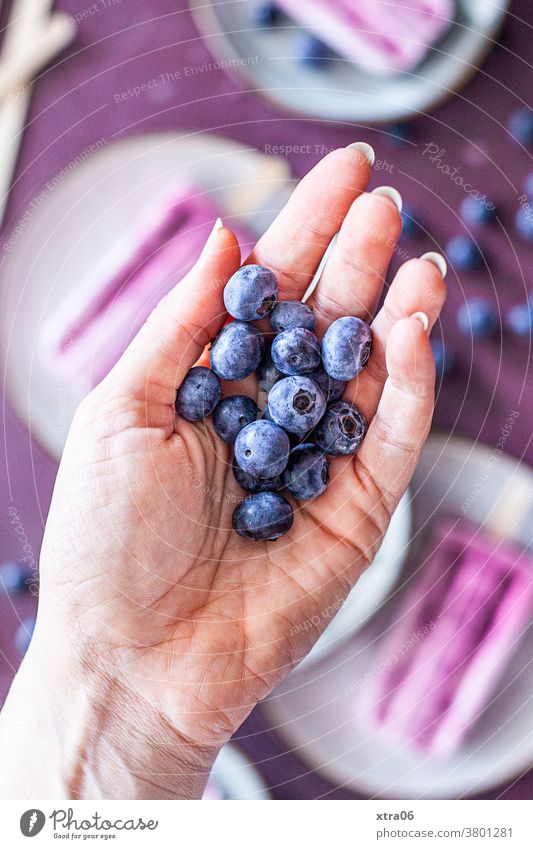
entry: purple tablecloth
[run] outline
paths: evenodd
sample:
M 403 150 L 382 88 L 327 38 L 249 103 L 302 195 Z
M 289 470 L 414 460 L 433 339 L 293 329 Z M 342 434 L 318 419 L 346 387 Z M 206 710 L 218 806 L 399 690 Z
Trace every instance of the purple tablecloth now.
M 331 148 L 364 138 L 374 145 L 379 162 L 373 182 L 394 184 L 433 237 L 402 245 L 400 260 L 432 248 L 443 250 L 448 238 L 462 229 L 457 209 L 466 192 L 456 177 L 460 174 L 472 188 L 488 195 L 498 206 L 498 221 L 478 239 L 489 262 L 477 272 L 458 275 L 452 266 L 448 276 L 450 296 L 442 321 L 446 337 L 458 350 L 458 368 L 440 390 L 435 424 L 496 445 L 511 410 L 520 412 L 504 449 L 531 462 L 531 377 L 528 383 L 529 342 L 518 342 L 508 332 L 489 343 L 464 343 L 455 332 L 455 312 L 465 295 L 486 294 L 501 311 L 524 297 L 531 275 L 533 248 L 517 239 L 512 225 L 525 177 L 531 167 L 531 155 L 511 142 L 505 128 L 510 113 L 531 98 L 530 52 L 532 15 L 529 0 L 514 0 L 502 47 L 498 46 L 466 89 L 433 113 L 410 123 L 408 142 L 394 144 L 387 129 L 372 130 L 349 122 L 328 122 L 288 116 L 245 90 L 248 86 L 220 71 L 181 77 L 151 92 L 116 103 L 116 94 L 162 74 L 211 61 L 210 53 L 196 31 L 183 0 L 153 0 L 149 5 L 122 0 L 103 0 L 87 5 L 86 16 L 80 19 L 80 3 L 64 0 L 57 5 L 79 18 L 78 40 L 62 61 L 43 75 L 35 87 L 29 125 L 24 134 L 15 184 L 10 197 L 4 238 L 45 183 L 91 144 L 149 130 L 184 128 L 216 132 L 259 147 L 308 143 Z M 3 505 L 0 515 L 1 559 L 37 558 L 56 465 L 29 436 L 4 403 L 4 458 L 0 469 Z M 239 733 L 244 748 L 256 762 L 275 794 L 281 798 L 348 797 L 305 768 L 266 727 L 258 710 Z M 12 641 L 18 622 L 34 610 L 31 597 L 19 601 L 0 600 L 0 700 L 19 661 Z M 488 797 L 532 798 L 533 771 L 507 787 L 496 790 Z M 294 173 L 301 177 L 319 156 L 299 153 L 289 156 Z M 210 95 L 208 107 L 200 98 Z M 0 21 L 5 25 L 5 4 Z

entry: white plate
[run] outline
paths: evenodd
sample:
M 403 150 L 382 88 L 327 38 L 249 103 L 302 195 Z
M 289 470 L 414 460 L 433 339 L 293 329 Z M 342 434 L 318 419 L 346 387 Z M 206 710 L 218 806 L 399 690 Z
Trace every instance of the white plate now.
M 371 77 L 349 62 L 341 59 L 331 60 L 326 70 L 309 70 L 294 62 L 292 44 L 297 26 L 256 29 L 251 19 L 252 0 L 227 0 L 210 4 L 202 0 L 189 0 L 197 25 L 212 53 L 226 64 L 222 66 L 239 73 L 256 93 L 289 111 L 326 119 L 348 120 L 371 124 L 403 120 L 427 111 L 465 85 L 494 44 L 493 40 L 501 27 L 509 0 L 494 0 L 488 3 L 477 0 L 457 0 L 457 19 L 446 36 L 419 67 L 412 72 L 388 78 Z
M 267 800 L 272 798 L 258 771 L 235 744 L 229 743 L 222 748 L 216 759 L 209 779 L 219 790 L 225 800 Z
M 6 237 L 0 270 L 0 343 L 5 365 L 4 380 L 6 393 L 19 416 L 53 457 L 59 458 L 74 410 L 81 399 L 79 395 L 60 374 L 53 375 L 39 359 L 38 337 L 44 322 L 68 293 L 88 280 L 88 272 L 138 220 L 143 210 L 168 192 L 168 186 L 181 177 L 190 177 L 224 208 L 231 205 L 232 215 L 224 218 L 230 226 L 239 223 L 258 235 L 266 228 L 287 196 L 290 174 L 288 166 L 283 160 L 265 155 L 247 146 L 212 135 L 196 133 L 180 134 L 166 132 L 137 136 L 108 145 L 62 179 L 31 208 L 11 236 Z
M 309 668 L 296 671 L 263 705 L 271 726 L 306 764 L 329 779 L 332 783 L 371 796 L 387 798 L 456 798 L 464 795 L 476 797 L 495 786 L 515 778 L 533 766 L 533 627 L 525 634 L 498 685 L 498 691 L 459 752 L 446 760 L 432 759 L 385 740 L 381 735 L 365 732 L 357 716 L 360 689 L 377 662 L 375 645 L 393 618 L 394 606 L 403 590 L 400 585 L 396 600 L 336 653 Z M 465 517 L 463 503 L 472 501 L 466 513 L 469 520 L 491 529 L 498 537 L 507 527 L 507 538 L 533 550 L 533 472 L 519 461 L 464 439 L 434 435 L 429 440 L 411 486 L 415 547 L 423 546 L 433 516 L 443 513 Z M 407 567 L 403 584 L 407 586 L 410 571 Z

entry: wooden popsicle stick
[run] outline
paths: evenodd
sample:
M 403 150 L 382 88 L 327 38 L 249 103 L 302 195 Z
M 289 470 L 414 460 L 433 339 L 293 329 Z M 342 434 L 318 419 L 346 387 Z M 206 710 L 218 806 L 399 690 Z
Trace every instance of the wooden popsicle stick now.
M 61 13 L 55 13 L 49 20 L 42 32 L 38 30 L 25 51 L 18 51 L 12 59 L 0 63 L 0 105 L 10 96 L 15 97 L 19 96 L 37 72 L 44 66 L 72 40 L 75 32 L 75 25 L 73 19 Z
M 29 105 L 31 93 L 30 86 L 26 87 L 17 97 L 3 103 L 0 109 L 0 227 L 3 220 L 12 179 L 15 168 Z M 2 46 L 1 57 L 2 61 L 14 58 L 18 52 L 24 52 L 29 40 L 37 30 L 42 29 L 49 16 L 54 0 L 13 0 L 9 21 Z

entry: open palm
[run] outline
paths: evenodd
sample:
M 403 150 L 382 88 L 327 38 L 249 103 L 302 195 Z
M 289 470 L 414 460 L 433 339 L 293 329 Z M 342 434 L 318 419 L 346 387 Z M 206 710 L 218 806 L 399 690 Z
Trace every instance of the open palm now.
M 322 498 L 295 506 L 293 530 L 277 542 L 253 543 L 231 531 L 231 515 L 242 494 L 232 475 L 229 447 L 216 437 L 209 422 L 192 424 L 174 416 L 175 390 L 225 320 L 221 290 L 241 261 L 234 234 L 223 228 L 210 240 L 196 266 L 161 303 L 111 373 L 82 404 L 74 420 L 60 468 L 42 550 L 42 586 L 38 628 L 53 620 L 56 632 L 65 633 L 91 657 L 91 663 L 147 703 L 187 739 L 215 749 L 225 742 L 251 710 L 309 649 L 329 622 L 323 617 L 318 627 L 301 627 L 326 609 L 335 611 L 376 552 L 395 507 L 409 481 L 430 426 L 433 408 L 434 364 L 426 331 L 413 313 L 423 311 L 433 325 L 446 297 L 441 272 L 433 262 L 414 258 L 401 267 L 373 323 L 374 345 L 369 365 L 346 391 L 371 422 L 359 454 L 331 461 L 331 483 Z M 319 336 L 333 319 L 348 313 L 369 319 L 376 309 L 401 225 L 398 209 L 387 195 L 364 192 L 372 167 L 357 150 L 347 149 L 330 153 L 297 187 L 290 201 L 247 260 L 273 268 L 280 282 L 280 299 L 302 298 L 331 238 L 340 229 L 339 237 L 310 302 L 317 314 Z M 222 393 L 232 394 L 243 387 L 227 384 Z M 250 378 L 245 388 L 248 394 L 258 393 Z

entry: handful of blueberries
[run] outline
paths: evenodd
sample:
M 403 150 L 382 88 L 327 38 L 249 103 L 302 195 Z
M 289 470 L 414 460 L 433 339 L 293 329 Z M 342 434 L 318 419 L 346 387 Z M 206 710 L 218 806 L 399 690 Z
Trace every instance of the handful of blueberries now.
M 278 282 L 273 271 L 259 265 L 247 265 L 239 269 L 226 284 L 224 291 L 225 307 L 234 320 L 225 325 L 211 344 L 210 354 L 211 368 L 196 366 L 190 370 L 177 393 L 176 412 L 189 421 L 200 421 L 212 413 L 214 429 L 220 438 L 234 446 L 233 472 L 240 486 L 249 493 L 233 512 L 233 527 L 238 534 L 251 540 L 275 540 L 289 531 L 293 522 L 293 507 L 279 492 L 284 488 L 297 500 L 312 499 L 324 493 L 329 477 L 327 456 L 355 454 L 367 430 L 365 418 L 355 405 L 341 398 L 348 382 L 368 363 L 372 344 L 371 329 L 365 321 L 353 316 L 340 317 L 328 327 L 320 344 L 315 334 L 316 321 L 312 308 L 299 301 L 278 302 Z M 243 394 L 221 398 L 220 381 L 240 381 L 255 372 L 268 398 L 262 413 L 253 399 Z M 262 332 L 253 322 L 267 318 L 275 335 L 268 348 L 266 340 L 273 334 Z

